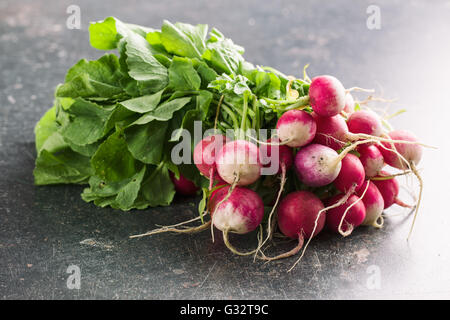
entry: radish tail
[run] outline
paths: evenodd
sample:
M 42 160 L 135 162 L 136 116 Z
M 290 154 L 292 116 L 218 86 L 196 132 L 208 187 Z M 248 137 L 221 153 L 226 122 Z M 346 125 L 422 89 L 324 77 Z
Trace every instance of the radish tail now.
M 172 227 L 164 227 L 147 232 L 147 233 L 135 235 L 130 236 L 129 238 L 138 238 L 155 234 L 168 232 L 183 233 L 189 234 L 194 233 L 196 233 L 204 230 L 208 228 L 211 223 L 211 221 L 206 222 L 206 223 L 196 227 L 191 227 L 187 228 L 179 229 Z
M 410 238 L 414 227 L 417 216 L 421 201 L 423 189 L 423 181 L 415 166 L 414 162 L 411 162 L 410 165 L 411 169 L 416 176 L 419 182 L 420 186 L 419 194 L 417 203 L 412 224 L 409 232 L 407 240 L 409 241 Z
M 258 233 L 258 244 L 257 248 L 251 251 L 246 252 L 242 252 L 238 250 L 233 246 L 231 244 L 229 241 L 228 234 L 230 231 L 230 229 L 228 228 L 223 231 L 222 230 L 224 244 L 226 245 L 229 250 L 235 254 L 243 256 L 246 256 L 254 254 L 258 249 L 262 240 L 262 236 L 263 230 L 262 232 L 262 227 L 260 224 L 260 229 Z
M 257 249 L 254 259 L 255 260 L 259 251 L 260 251 L 262 247 L 272 236 L 274 227 L 272 224 L 272 217 L 277 207 L 283 191 L 286 180 L 286 169 L 285 165 L 282 165 L 282 171 L 280 189 L 277 196 L 276 201 L 269 215 L 267 225 L 267 236 L 265 239 Z
M 267 261 L 267 262 L 281 259 L 290 257 L 296 254 L 300 251 L 303 246 L 304 242 L 304 239 L 303 232 L 300 232 L 298 236 L 298 243 L 294 248 L 289 251 L 282 254 L 278 255 L 274 257 L 268 257 L 264 255 L 265 254 L 261 252 L 262 256 L 261 259 Z

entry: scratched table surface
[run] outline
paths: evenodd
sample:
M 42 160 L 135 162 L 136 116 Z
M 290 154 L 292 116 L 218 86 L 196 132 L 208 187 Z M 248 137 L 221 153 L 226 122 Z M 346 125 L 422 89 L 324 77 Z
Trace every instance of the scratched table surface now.
M 201 0 L 191 1 L 48 1 L 0 0 L 0 298 L 5 299 L 381 299 L 450 298 L 450 212 L 445 201 L 449 198 L 448 133 L 450 90 L 450 1 L 377 1 L 377 7 L 368 7 L 373 2 L 357 1 L 235 1 Z M 112 15 L 125 21 L 159 28 L 163 19 L 213 25 L 246 49 L 245 58 L 256 64 L 272 66 L 286 73 L 300 76 L 303 65 L 310 63 L 310 75 L 333 74 L 348 87 L 357 86 L 376 89 L 381 97 L 398 99 L 394 102 L 375 105 L 391 114 L 406 107 L 409 111 L 391 120 L 395 127 L 412 129 L 424 142 L 440 148 L 426 150 L 420 165 L 425 184 L 422 204 L 412 238 L 406 241 L 412 219 L 407 210 L 396 208 L 389 209 L 384 229 L 359 228 L 347 239 L 325 232 L 312 242 L 301 263 L 291 273 L 286 272 L 296 259 L 291 259 L 265 264 L 248 257 L 235 256 L 226 249 L 220 238 L 212 243 L 209 232 L 193 235 L 164 234 L 138 240 L 127 239 L 129 235 L 147 231 L 157 225 L 172 224 L 195 216 L 197 198 L 177 198 L 173 206 L 128 212 L 99 208 L 80 200 L 81 186 L 34 186 L 32 173 L 35 157 L 33 127 L 43 113 L 51 106 L 54 87 L 63 80 L 66 70 L 81 58 L 96 59 L 103 53 L 89 47 L 88 23 Z M 71 5 L 80 6 L 81 29 L 67 29 L 67 8 Z M 248 249 L 255 245 L 255 233 L 245 236 L 232 236 L 232 242 L 239 248 Z M 80 289 L 66 286 L 72 265 L 80 269 Z M 294 246 L 292 242 L 278 244 L 271 252 L 282 252 Z M 417 182 L 412 178 L 401 182 L 417 192 Z M 413 202 L 409 194 L 402 191 L 403 200 Z

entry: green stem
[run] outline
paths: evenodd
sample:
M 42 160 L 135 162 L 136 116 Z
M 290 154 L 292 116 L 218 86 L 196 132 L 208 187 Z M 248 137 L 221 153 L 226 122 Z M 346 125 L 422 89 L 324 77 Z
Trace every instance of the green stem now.
M 233 122 L 233 126 L 235 130 L 238 130 L 239 128 L 239 124 L 237 119 L 235 115 L 231 109 L 225 104 L 222 104 L 221 109 L 225 111 L 232 120 Z
M 248 106 L 248 101 L 247 96 L 244 92 L 243 108 L 243 112 L 240 130 L 239 134 L 239 138 L 243 140 L 245 139 L 246 122 L 247 118 Z

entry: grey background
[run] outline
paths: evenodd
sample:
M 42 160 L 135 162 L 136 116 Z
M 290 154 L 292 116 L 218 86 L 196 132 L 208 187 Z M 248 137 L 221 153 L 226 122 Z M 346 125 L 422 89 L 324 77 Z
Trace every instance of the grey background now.
M 252 1 L 73 1 L 2 1 L 0 7 L 0 297 L 4 299 L 252 299 L 287 299 L 450 298 L 450 267 L 448 191 L 449 172 L 448 129 L 450 91 L 450 1 Z M 420 166 L 425 183 L 424 199 L 411 242 L 405 242 L 411 222 L 406 211 L 397 207 L 387 211 L 391 216 L 382 230 L 361 227 L 346 239 L 324 232 L 312 243 L 303 260 L 290 274 L 286 272 L 294 259 L 265 264 L 248 257 L 233 256 L 219 239 L 213 244 L 208 232 L 191 236 L 166 234 L 138 240 L 128 240 L 129 235 L 146 231 L 158 224 L 169 224 L 185 220 L 196 214 L 195 199 L 178 198 L 174 206 L 141 211 L 124 212 L 97 208 L 80 200 L 81 186 L 33 187 L 32 171 L 35 157 L 33 127 L 43 113 L 51 106 L 54 87 L 63 80 L 66 70 L 82 57 L 96 59 L 103 53 L 89 47 L 88 23 L 113 15 L 124 21 L 159 28 L 163 19 L 193 23 L 205 23 L 216 27 L 246 49 L 245 58 L 257 64 L 272 66 L 286 73 L 300 76 L 303 65 L 310 62 L 309 75 L 334 74 L 348 87 L 357 86 L 374 88 L 386 98 L 398 98 L 396 103 L 376 105 L 390 113 L 406 107 L 408 112 L 392 120 L 395 127 L 413 130 L 423 142 L 437 146 L 438 150 L 426 149 Z M 81 30 L 66 29 L 67 7 L 73 3 L 81 7 Z M 368 4 L 378 5 L 381 10 L 381 30 L 369 30 L 366 26 Z M 81 268 L 81 290 L 69 290 L 66 285 L 67 267 L 75 264 Z M 239 248 L 251 248 L 255 234 L 231 238 Z M 373 275 L 371 265 L 380 272 L 380 289 L 371 289 L 367 284 Z M 293 242 L 276 246 L 279 251 L 290 249 Z M 417 187 L 413 178 L 402 182 L 408 186 Z M 411 198 L 404 192 L 403 200 L 411 202 Z

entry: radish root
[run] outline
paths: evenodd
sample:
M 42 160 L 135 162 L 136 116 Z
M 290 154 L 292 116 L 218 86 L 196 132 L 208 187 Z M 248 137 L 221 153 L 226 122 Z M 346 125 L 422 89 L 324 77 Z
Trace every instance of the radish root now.
M 133 235 L 128 238 L 138 238 L 151 235 L 168 232 L 183 233 L 188 234 L 195 233 L 208 229 L 209 225 L 212 224 L 211 221 L 209 221 L 197 227 L 191 227 L 187 228 L 179 229 L 172 227 L 164 227 L 153 230 L 143 234 Z
M 261 255 L 260 259 L 264 260 L 268 262 L 281 259 L 290 257 L 296 254 L 300 251 L 303 246 L 304 242 L 304 240 L 303 229 L 298 235 L 298 243 L 294 248 L 287 252 L 281 254 L 274 257 L 268 257 L 261 251 L 260 250 Z
M 242 252 L 238 250 L 233 246 L 231 244 L 229 241 L 228 234 L 231 231 L 230 228 L 226 228 L 226 229 L 222 231 L 224 244 L 225 244 L 230 251 L 235 254 L 242 256 L 246 256 L 251 255 L 258 251 L 260 246 L 260 244 L 262 241 L 262 234 L 263 232 L 261 224 L 260 226 L 257 238 L 258 238 L 258 246 L 254 250 L 246 252 Z
M 269 215 L 267 225 L 267 236 L 258 248 L 255 254 L 254 261 L 256 260 L 257 255 L 259 251 L 261 251 L 262 246 L 272 237 L 273 233 L 274 226 L 272 222 L 272 217 L 277 207 L 283 191 L 286 180 L 286 168 L 283 164 L 281 168 L 282 170 L 281 181 L 280 185 L 280 189 L 277 196 L 276 201 Z

